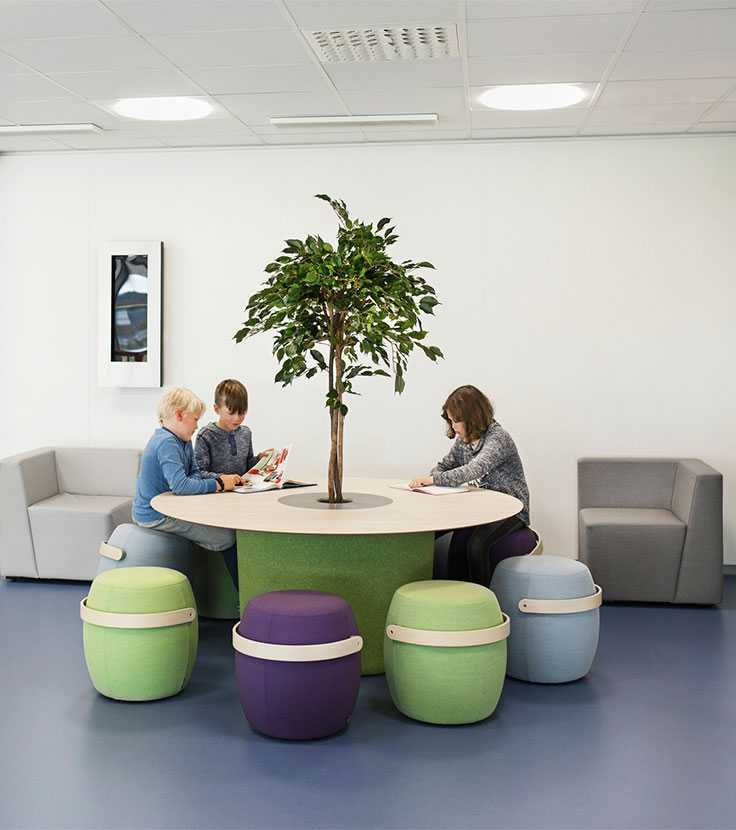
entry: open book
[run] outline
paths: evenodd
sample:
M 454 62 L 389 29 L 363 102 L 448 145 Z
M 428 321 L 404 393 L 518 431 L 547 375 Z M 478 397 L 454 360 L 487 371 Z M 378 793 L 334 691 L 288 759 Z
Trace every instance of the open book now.
M 234 488 L 234 492 L 241 493 L 248 493 L 281 488 L 285 485 L 287 463 L 291 450 L 291 445 L 279 448 L 272 449 L 270 453 L 260 458 L 257 463 L 242 477 L 245 483 Z
M 412 492 L 423 493 L 431 495 L 446 495 L 469 492 L 471 488 L 467 485 L 463 485 L 456 487 L 451 487 L 435 485 L 429 485 L 416 488 L 410 488 L 408 484 L 398 484 L 390 486 L 395 489 L 408 490 Z

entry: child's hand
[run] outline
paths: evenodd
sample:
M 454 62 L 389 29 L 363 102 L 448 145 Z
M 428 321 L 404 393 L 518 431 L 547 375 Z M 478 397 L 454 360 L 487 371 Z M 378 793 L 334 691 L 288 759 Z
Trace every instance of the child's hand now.
M 241 479 L 239 475 L 235 474 L 224 474 L 220 476 L 223 483 L 224 491 L 232 491 L 235 487 L 241 483 Z
M 415 489 L 424 486 L 433 485 L 433 476 L 425 476 L 423 477 L 415 478 L 409 482 L 409 488 Z

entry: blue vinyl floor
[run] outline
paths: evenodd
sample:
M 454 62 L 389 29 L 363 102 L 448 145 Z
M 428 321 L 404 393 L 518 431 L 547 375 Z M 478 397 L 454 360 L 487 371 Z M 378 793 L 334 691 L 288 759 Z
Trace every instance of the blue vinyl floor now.
M 602 608 L 599 656 L 589 677 L 572 685 L 540 686 L 508 680 L 498 710 L 488 721 L 469 727 L 435 727 L 407 720 L 393 709 L 383 677 L 364 678 L 353 722 L 347 731 L 331 739 L 299 744 L 274 741 L 253 733 L 242 716 L 235 690 L 228 623 L 202 621 L 199 657 L 189 687 L 178 697 L 153 703 L 127 704 L 103 699 L 90 686 L 83 660 L 78 603 L 88 587 L 81 583 L 0 582 L 0 830 L 27 828 L 441 828 L 736 828 L 736 578 L 730 577 L 721 608 L 615 605 Z

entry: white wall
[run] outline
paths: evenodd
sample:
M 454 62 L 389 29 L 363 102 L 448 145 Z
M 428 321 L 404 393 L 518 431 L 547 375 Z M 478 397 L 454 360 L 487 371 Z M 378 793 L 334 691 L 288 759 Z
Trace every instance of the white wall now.
M 447 393 L 460 383 L 473 382 L 492 395 L 500 422 L 514 435 L 525 465 L 532 495 L 532 516 L 550 552 L 575 555 L 576 458 L 589 454 L 683 455 L 703 458 L 726 474 L 727 562 L 736 563 L 736 507 L 730 482 L 736 473 L 734 358 L 736 141 L 733 137 L 648 139 L 333 147 L 0 156 L 0 389 L 3 397 L 0 456 L 45 444 L 143 445 L 155 424 L 156 390 L 108 390 L 96 386 L 96 246 L 107 239 L 158 238 L 165 242 L 165 383 L 190 386 L 208 401 L 216 381 L 230 375 L 246 381 L 252 397 L 249 418 L 259 448 L 283 441 L 295 442 L 293 475 L 323 474 L 329 437 L 321 383 L 302 381 L 285 390 L 275 384 L 268 334 L 237 347 L 232 340 L 248 298 L 263 279 L 262 267 L 279 252 L 283 238 L 317 232 L 332 238 L 335 225 L 329 207 L 311 196 L 321 191 L 343 198 L 360 218 L 395 217 L 400 236 L 395 255 L 435 262 L 434 284 L 443 303 L 429 331 L 447 357 L 437 367 L 418 355 L 411 363 L 405 395 L 395 398 L 386 379 L 366 379 L 346 424 L 347 474 L 406 477 L 425 472 L 447 447 L 438 410 Z

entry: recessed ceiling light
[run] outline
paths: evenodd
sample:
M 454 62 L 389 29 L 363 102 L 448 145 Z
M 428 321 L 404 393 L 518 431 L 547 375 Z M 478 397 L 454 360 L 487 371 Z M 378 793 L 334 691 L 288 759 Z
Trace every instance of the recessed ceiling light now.
M 188 97 L 151 97 L 147 98 L 129 98 L 121 99 L 112 104 L 111 109 L 116 113 L 127 118 L 154 121 L 185 121 L 205 118 L 213 112 L 214 107 L 206 100 Z
M 479 102 L 488 108 L 500 110 L 545 110 L 569 107 L 579 103 L 587 97 L 587 93 L 579 86 L 572 84 L 532 84 L 499 86 L 488 89 L 478 97 Z

